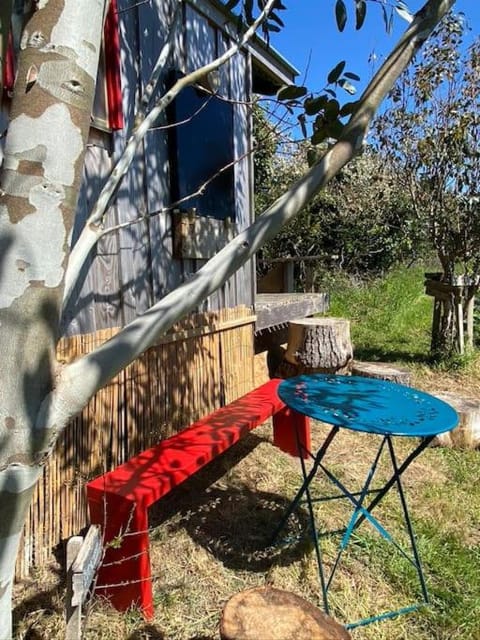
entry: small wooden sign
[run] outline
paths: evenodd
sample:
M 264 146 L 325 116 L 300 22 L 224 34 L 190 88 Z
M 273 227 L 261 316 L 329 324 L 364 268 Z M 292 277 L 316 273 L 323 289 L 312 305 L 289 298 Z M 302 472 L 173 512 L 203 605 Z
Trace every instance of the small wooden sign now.
M 86 598 L 100 561 L 103 549 L 100 528 L 98 525 L 90 526 L 85 538 L 78 554 L 72 565 L 72 583 L 73 589 L 72 602 L 72 606 L 78 606 L 82 604 Z
M 67 544 L 67 556 L 66 560 L 67 570 L 66 617 L 66 640 L 81 640 L 81 634 L 82 606 L 89 592 L 103 553 L 103 547 L 100 529 L 99 525 L 91 525 L 85 538 L 78 536 L 71 537 Z
M 174 257 L 178 259 L 208 259 L 212 257 L 228 243 L 232 240 L 237 233 L 236 225 L 230 218 L 220 219 L 198 215 L 193 208 L 188 212 L 182 212 L 175 210 L 173 214 Z

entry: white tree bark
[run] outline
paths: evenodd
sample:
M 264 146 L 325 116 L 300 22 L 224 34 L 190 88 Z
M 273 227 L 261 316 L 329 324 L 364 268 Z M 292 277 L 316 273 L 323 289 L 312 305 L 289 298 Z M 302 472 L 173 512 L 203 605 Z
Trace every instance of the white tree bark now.
M 33 491 L 42 471 L 40 466 L 31 467 L 20 465 L 12 465 L 11 467 L 0 471 L 0 495 L 1 507 L 0 530 L 0 640 L 8 640 L 12 637 L 11 618 L 11 602 L 14 571 L 18 547 L 23 530 L 23 526 L 31 500 Z

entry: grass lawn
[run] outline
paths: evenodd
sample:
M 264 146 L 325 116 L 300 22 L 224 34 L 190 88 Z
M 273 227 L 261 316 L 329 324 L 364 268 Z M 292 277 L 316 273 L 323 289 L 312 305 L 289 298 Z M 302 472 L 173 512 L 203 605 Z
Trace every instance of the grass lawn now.
M 218 640 L 218 622 L 224 602 L 237 591 L 267 583 L 297 593 L 316 605 L 320 603 L 319 580 L 312 546 L 308 539 L 294 537 L 306 525 L 307 511 L 302 507 L 287 527 L 292 538 L 290 545 L 266 548 L 271 532 L 300 484 L 299 462 L 271 446 L 271 428 L 266 424 L 155 506 L 150 515 L 156 613 L 154 619 L 147 624 L 136 611 L 121 615 L 95 599 L 85 625 L 85 639 Z M 415 613 L 352 631 L 353 640 L 480 640 L 480 452 L 430 448 L 415 461 L 403 477 L 432 602 L 431 606 Z M 480 364 L 474 355 L 462 366 L 449 371 L 428 363 L 429 330 L 432 300 L 422 294 L 423 269 L 397 271 L 395 275 L 371 286 L 333 287 L 332 314 L 351 318 L 356 358 L 400 362 L 411 368 L 415 385 L 426 390 L 451 390 L 470 397 L 480 397 Z M 331 590 L 332 612 L 339 621 L 348 621 L 411 603 L 419 595 L 412 568 L 399 555 L 390 551 L 371 526 L 363 524 L 339 569 Z M 42 572 L 16 589 L 17 638 L 63 638 L 63 584 L 56 572 Z M 344 483 L 353 488 L 366 474 L 375 437 L 345 432 L 336 440 L 329 453 L 328 463 Z M 393 491 L 375 514 L 403 540 L 399 499 Z M 338 501 L 320 506 L 318 520 L 325 530 L 339 525 L 349 513 Z M 314 424 L 314 442 L 319 445 L 325 437 L 326 426 Z M 323 547 L 327 563 L 332 562 L 333 540 L 326 537 Z M 401 441 L 397 445 L 404 455 L 409 449 L 409 442 Z M 322 479 L 316 483 L 317 490 L 327 489 Z

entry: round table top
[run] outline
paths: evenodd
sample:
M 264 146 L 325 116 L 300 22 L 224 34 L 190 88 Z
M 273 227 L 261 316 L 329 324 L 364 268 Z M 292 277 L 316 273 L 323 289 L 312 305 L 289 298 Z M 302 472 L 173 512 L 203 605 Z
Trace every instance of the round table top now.
M 285 380 L 278 386 L 278 395 L 286 405 L 300 413 L 320 421 L 357 431 L 386 435 L 421 437 L 433 436 L 450 430 L 458 424 L 458 416 L 455 410 L 447 403 L 424 392 L 388 381 L 356 376 L 312 374 L 299 376 Z

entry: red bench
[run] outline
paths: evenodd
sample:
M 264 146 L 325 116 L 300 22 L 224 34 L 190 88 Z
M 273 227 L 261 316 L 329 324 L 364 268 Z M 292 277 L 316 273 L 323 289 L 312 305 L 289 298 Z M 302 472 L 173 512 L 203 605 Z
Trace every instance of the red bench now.
M 250 431 L 273 416 L 273 439 L 276 446 L 293 455 L 297 455 L 297 433 L 301 443 L 310 449 L 310 433 L 308 419 L 288 409 L 278 397 L 277 390 L 280 379 L 270 381 L 157 445 L 141 453 L 115 469 L 86 483 L 91 524 L 101 524 L 106 551 L 98 576 L 96 593 L 107 597 L 116 609 L 125 610 L 134 605 L 139 607 L 148 619 L 153 615 L 152 589 L 149 553 L 148 507 L 192 475 L 217 456 L 229 448 Z

